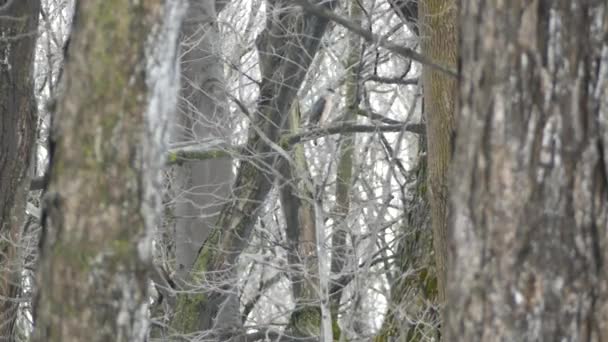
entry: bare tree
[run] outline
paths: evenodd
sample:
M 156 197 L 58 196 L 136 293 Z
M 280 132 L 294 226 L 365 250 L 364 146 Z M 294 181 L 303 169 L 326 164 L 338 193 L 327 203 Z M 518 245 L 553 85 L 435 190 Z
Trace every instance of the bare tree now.
M 25 221 L 25 209 L 31 174 L 31 167 L 34 156 L 37 118 L 33 72 L 40 0 L 11 1 L 0 1 L 0 340 L 15 341 L 15 322 L 20 301 L 21 277 L 23 257 L 21 240 Z
M 350 236 L 348 215 L 351 209 L 351 202 L 355 152 L 355 136 L 350 131 L 341 135 L 339 143 L 338 160 L 336 173 L 335 208 L 337 225 L 332 237 L 332 252 L 331 269 L 332 275 L 338 276 L 343 272 L 347 262 L 348 250 L 353 246 L 348 246 L 347 240 Z M 358 117 L 357 112 L 359 108 L 361 99 L 362 72 L 362 47 L 360 35 L 349 33 L 348 52 L 346 63 L 347 72 L 345 101 L 347 108 L 347 115 L 342 119 L 346 122 L 356 122 Z M 337 283 L 332 288 L 331 308 L 334 316 L 338 315 L 343 284 Z M 360 4 L 353 2 L 349 6 L 349 15 L 351 20 L 358 25 L 362 23 L 363 9 Z
M 65 67 L 55 52 L 63 49 L 65 33 L 55 18 L 71 17 L 70 0 L 42 0 L 37 59 L 10 60 L 29 46 L 32 57 L 36 16 L 7 15 L 6 11 L 27 8 L 33 1 L 0 0 L 0 73 L 14 83 L 0 82 L 2 104 L 19 101 L 19 111 L 2 109 L 0 202 L 3 206 L 0 264 L 2 313 L 19 319 L 0 320 L 3 329 L 17 339 L 50 340 L 335 341 L 606 340 L 604 229 L 608 224 L 605 133 L 608 122 L 606 5 L 600 0 L 505 2 L 493 1 L 367 0 L 338 4 L 332 1 L 281 0 L 80 1 Z M 23 237 L 29 158 L 25 139 L 35 135 L 28 115 L 4 115 L 34 111 L 33 92 L 41 103 L 57 96 L 57 106 L 40 106 L 39 140 L 44 141 L 48 130 L 47 110 L 57 108 L 53 131 L 51 183 L 42 217 L 45 222 L 38 282 L 36 333 L 29 332 L 31 279 L 37 259 L 28 252 L 34 239 Z M 27 214 L 37 218 L 38 191 L 28 195 Z M 45 144 L 40 144 L 37 166 L 46 164 Z M 29 75 L 36 70 L 37 89 L 34 93 Z M 40 189 L 46 177 L 35 179 L 32 189 Z M 55 84 L 63 69 L 63 86 Z
M 320 292 L 324 290 L 327 296 L 328 287 L 321 288 L 321 279 L 323 268 L 319 265 L 318 240 L 318 230 L 324 227 L 317 227 L 319 222 L 317 218 L 316 203 L 312 178 L 303 146 L 298 144 L 281 163 L 280 168 L 281 173 L 277 183 L 279 189 L 282 213 L 285 221 L 285 230 L 288 247 L 288 262 L 291 270 L 288 274 L 290 278 L 292 294 L 295 303 L 295 307 L 289 319 L 289 323 L 286 329 L 290 334 L 299 337 L 316 337 L 325 332 L 332 334 L 331 323 L 323 330 L 323 311 L 328 309 L 319 303 Z M 289 130 L 298 133 L 301 117 L 299 102 L 295 102 L 294 109 L 290 112 L 289 123 Z
M 229 111 L 225 88 L 223 64 L 220 59 L 218 39 L 220 40 L 215 1 L 191 1 L 181 31 L 182 38 L 181 45 L 182 87 L 179 113 L 174 119 L 172 143 L 176 145 L 210 145 L 215 147 L 229 145 L 231 136 Z M 180 280 L 187 281 L 199 249 L 212 229 L 221 208 L 229 194 L 230 187 L 233 179 L 232 160 L 229 154 L 223 157 L 204 160 L 193 160 L 187 161 L 176 167 L 172 189 L 174 193 L 175 241 L 176 274 Z
M 425 167 L 416 168 L 419 142 L 409 133 L 424 135 L 424 124 L 419 121 L 418 71 L 411 61 L 421 61 L 449 75 L 453 72 L 416 52 L 417 41 L 412 35 L 413 26 L 405 29 L 401 12 L 392 11 L 388 2 L 368 1 L 334 9 L 333 5 L 235 0 L 230 3 L 193 1 L 181 30 L 181 49 L 164 49 L 180 56 L 182 72 L 174 70 L 164 75 L 181 75 L 180 109 L 164 129 L 171 134 L 171 146 L 166 165 L 175 169 L 165 181 L 154 181 L 169 188 L 165 220 L 156 234 L 155 253 L 157 264 L 149 275 L 153 282 L 152 299 L 150 339 L 235 340 L 370 340 L 383 325 L 377 340 L 414 335 L 423 340 L 437 330 L 436 283 L 429 232 L 425 225 L 425 201 Z M 325 108 L 325 122 L 313 126 L 308 119 L 313 103 L 328 86 L 334 89 L 333 103 Z M 57 2 L 43 12 L 43 19 L 60 10 Z M 164 157 L 145 153 L 144 159 L 163 163 Z M 142 188 L 149 192 L 150 178 L 143 174 Z M 240 170 L 230 192 L 232 168 Z M 45 18 L 45 33 L 56 28 Z M 144 215 L 147 223 L 158 224 L 151 215 Z M 103 297 L 90 296 L 98 303 L 105 303 Z M 45 55 L 48 66 L 53 65 L 52 56 Z M 168 107 L 158 112 L 174 115 Z M 111 288 L 112 277 L 102 281 Z M 72 94 L 74 102 L 83 94 Z M 331 20 L 341 25 L 332 29 Z M 50 265 L 43 259 L 43 271 Z
M 193 271 L 197 280 L 218 285 L 205 293 L 180 295 L 173 325 L 178 331 L 188 332 L 211 329 L 217 314 L 228 307 L 235 308 L 232 304 L 233 288 L 228 280 L 233 274 L 237 259 L 245 247 L 253 229 L 261 205 L 273 185 L 279 160 L 277 150 L 281 131 L 287 128 L 288 117 L 294 97 L 319 46 L 320 41 L 329 21 L 304 13 L 299 9 L 280 2 L 267 2 L 267 26 L 256 41 L 260 60 L 260 71 L 262 78 L 256 112 L 252 113 L 248 137 L 234 185 L 234 199 L 224 207 L 213 231 L 200 250 Z M 240 319 L 227 324 L 224 328 L 239 329 Z M 220 318 L 214 322 L 222 325 L 227 323 Z

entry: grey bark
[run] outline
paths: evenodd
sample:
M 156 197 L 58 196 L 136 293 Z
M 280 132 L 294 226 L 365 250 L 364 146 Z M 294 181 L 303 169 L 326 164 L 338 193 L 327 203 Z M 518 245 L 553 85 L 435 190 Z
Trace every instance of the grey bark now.
M 23 0 L 11 3 L 0 1 L 0 180 L 0 340 L 14 341 L 15 323 L 17 315 L 22 266 L 20 240 L 24 222 L 27 194 L 30 178 L 30 166 L 35 148 L 37 113 L 34 92 L 33 69 L 40 0 Z
M 448 273 L 448 300 L 445 324 L 447 341 L 604 341 L 608 340 L 607 231 L 608 224 L 607 131 L 608 110 L 606 103 L 608 64 L 608 6 L 605 1 L 539 1 L 517 2 L 461 0 L 461 50 L 460 113 L 451 183 L 450 250 Z
M 198 144 L 208 141 L 221 140 L 230 140 L 231 128 L 224 82 L 223 64 L 220 59 L 219 35 L 215 0 L 196 1 L 191 0 L 185 21 L 182 26 L 181 57 L 182 74 L 181 79 L 182 88 L 179 109 L 172 131 L 172 142 Z M 186 162 L 175 168 L 173 190 L 176 196 L 174 209 L 175 221 L 175 240 L 176 274 L 179 279 L 185 280 L 193 265 L 199 250 L 217 220 L 217 216 L 230 191 L 230 186 L 233 179 L 232 158 L 227 154 L 216 159 Z
M 169 85 L 174 60 L 170 52 L 166 55 L 150 44 L 158 43 L 170 51 L 176 50 L 177 25 L 165 25 L 166 16 L 179 21 L 173 10 L 178 1 L 149 0 L 145 2 L 90 0 L 76 3 L 73 30 L 64 73 L 64 87 L 58 101 L 51 139 L 51 168 L 49 188 L 44 201 L 42 246 L 37 287 L 39 291 L 35 306 L 37 317 L 32 341 L 144 341 L 147 335 L 149 270 L 151 265 L 151 245 L 149 229 L 153 226 L 158 207 L 158 193 L 149 187 L 158 186 L 162 134 L 167 128 L 161 117 L 171 108 L 163 103 L 176 94 L 178 88 L 164 88 L 162 94 L 158 88 L 160 80 Z M 175 28 L 172 39 L 167 32 Z

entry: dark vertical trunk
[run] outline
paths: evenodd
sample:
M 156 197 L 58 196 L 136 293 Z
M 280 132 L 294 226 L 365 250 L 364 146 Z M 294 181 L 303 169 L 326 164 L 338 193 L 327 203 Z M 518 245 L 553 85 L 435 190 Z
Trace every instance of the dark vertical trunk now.
M 29 171 L 35 144 L 37 114 L 34 91 L 33 67 L 40 0 L 21 0 L 19 1 L 0 1 L 0 11 L 0 340 L 14 340 L 14 329 L 18 306 L 17 299 L 20 287 L 22 262 L 20 254 L 20 241 L 25 215 L 25 208 L 30 178 Z
M 446 328 L 448 341 L 606 341 L 608 337 L 607 237 L 608 221 L 607 136 L 608 112 L 607 99 L 608 51 L 608 6 L 605 1 L 501 1 L 465 0 L 460 8 L 462 56 L 460 91 L 460 111 L 455 158 L 452 171 L 451 190 L 449 293 Z

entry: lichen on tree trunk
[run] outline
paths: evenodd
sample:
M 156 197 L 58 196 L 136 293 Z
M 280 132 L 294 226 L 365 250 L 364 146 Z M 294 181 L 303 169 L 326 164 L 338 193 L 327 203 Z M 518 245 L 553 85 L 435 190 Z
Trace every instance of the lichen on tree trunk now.
M 439 298 L 440 303 L 444 302 L 445 298 L 447 263 L 447 209 L 448 193 L 447 174 L 452 155 L 453 133 L 455 126 L 456 79 L 447 74 L 428 67 L 423 67 L 424 115 L 426 115 L 428 163 L 428 192 L 431 210 L 431 223 L 433 231 L 433 241 L 438 280 Z M 435 63 L 452 69 L 456 68 L 458 51 L 456 25 L 456 0 L 419 0 L 419 23 L 421 46 L 421 52 Z
M 143 149 L 147 121 L 148 91 L 146 76 L 149 38 L 151 33 L 158 32 L 158 24 L 162 18 L 164 1 L 89 0 L 76 3 L 70 47 L 66 59 L 64 91 L 59 97 L 51 138 L 53 142 L 50 184 L 45 200 L 43 244 L 39 274 L 35 341 L 142 341 L 146 335 L 148 291 L 149 248 L 143 241 L 146 221 L 142 212 L 144 188 L 143 169 L 149 166 Z

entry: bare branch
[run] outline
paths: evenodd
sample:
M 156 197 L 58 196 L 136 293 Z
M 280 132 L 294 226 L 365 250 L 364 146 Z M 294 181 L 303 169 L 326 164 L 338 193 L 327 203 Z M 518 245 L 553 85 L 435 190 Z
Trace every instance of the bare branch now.
M 370 112 L 365 110 L 358 110 L 357 115 L 361 116 L 387 124 L 392 125 L 405 125 L 404 121 L 395 120 L 374 112 Z M 421 133 L 425 133 L 423 129 Z
M 346 124 L 341 124 L 323 128 L 318 128 L 305 132 L 292 135 L 288 135 L 283 138 L 283 141 L 288 145 L 296 144 L 305 141 L 315 139 L 321 137 L 335 134 L 346 133 L 387 132 L 397 132 L 404 131 L 419 134 L 424 134 L 424 130 L 425 126 L 422 124 L 406 124 L 404 128 L 404 124 L 380 125 L 368 125 Z
M 427 57 L 419 53 L 412 49 L 399 45 L 393 43 L 384 37 L 376 35 L 371 32 L 328 10 L 321 6 L 311 4 L 306 0 L 295 0 L 295 2 L 305 10 L 317 16 L 330 20 L 359 35 L 367 41 L 375 44 L 401 56 L 418 62 L 425 65 L 442 72 L 452 77 L 457 78 L 457 72 L 449 67 L 441 65 L 435 63 Z
M 245 335 L 245 341 L 250 342 L 269 339 L 272 341 L 285 342 L 312 342 L 319 341 L 319 337 L 298 337 L 288 336 L 287 334 L 265 329 L 265 330 L 256 331 Z
M 377 120 L 389 123 L 385 125 L 360 125 L 347 123 L 334 125 L 327 127 L 314 129 L 301 133 L 284 135 L 281 140 L 282 147 L 286 147 L 307 141 L 331 135 L 345 133 L 362 133 L 385 132 L 399 132 L 403 130 L 407 132 L 418 134 L 425 134 L 425 128 L 424 124 L 406 124 L 383 116 L 378 114 L 372 113 L 371 118 Z M 169 151 L 166 163 L 167 166 L 176 165 L 181 165 L 186 162 L 198 161 L 212 159 L 238 156 L 243 153 L 245 146 L 230 146 L 219 147 L 215 145 L 209 148 L 187 149 L 176 149 Z M 365 111 L 358 115 L 370 117 Z M 35 190 L 34 185 L 32 185 L 31 190 Z
M 181 165 L 186 162 L 197 161 L 230 157 L 234 154 L 239 152 L 242 148 L 228 148 L 224 147 L 220 148 L 214 147 L 210 149 L 178 149 L 169 151 L 166 163 L 167 166 L 176 165 Z
M 404 79 L 400 77 L 382 77 L 375 75 L 367 77 L 365 81 L 371 81 L 379 83 L 389 84 L 410 85 L 417 85 L 419 81 L 418 78 L 412 78 Z
M 267 289 L 273 286 L 282 279 L 282 273 L 278 273 L 274 275 L 274 276 L 267 280 L 260 281 L 257 291 L 256 295 L 250 301 L 245 304 L 241 317 L 242 321 L 245 322 L 249 315 L 264 293 Z
M 8 0 L 6 3 L 0 6 L 0 13 L 1 13 L 6 10 L 13 4 L 14 0 Z

